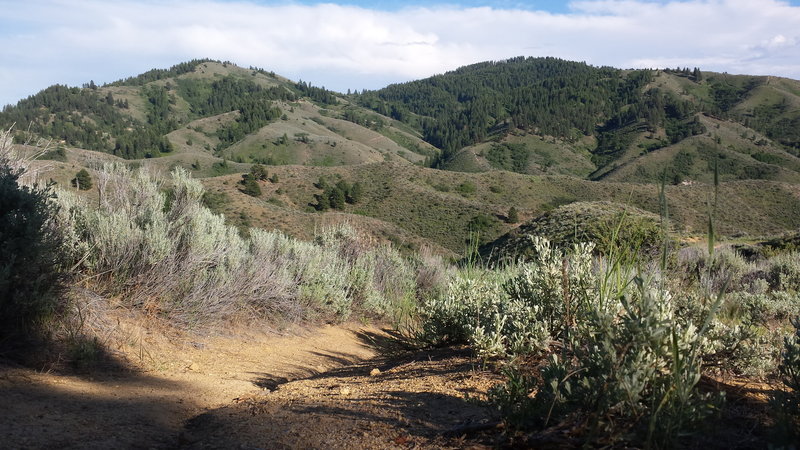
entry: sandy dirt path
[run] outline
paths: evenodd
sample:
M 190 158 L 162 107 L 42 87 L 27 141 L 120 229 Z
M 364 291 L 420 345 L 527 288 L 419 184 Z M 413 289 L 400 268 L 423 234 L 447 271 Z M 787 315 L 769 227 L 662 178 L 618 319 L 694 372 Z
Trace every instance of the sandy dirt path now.
M 497 378 L 475 366 L 475 362 L 466 355 L 451 351 L 427 353 L 387 352 L 390 336 L 375 327 L 329 326 L 288 336 L 263 333 L 238 333 L 234 336 L 206 337 L 147 333 L 112 352 L 118 359 L 139 364 L 120 364 L 120 368 L 93 369 L 77 374 L 6 366 L 0 368 L 0 448 L 356 448 L 463 447 L 468 430 L 495 422 L 493 411 L 465 398 L 480 398 Z

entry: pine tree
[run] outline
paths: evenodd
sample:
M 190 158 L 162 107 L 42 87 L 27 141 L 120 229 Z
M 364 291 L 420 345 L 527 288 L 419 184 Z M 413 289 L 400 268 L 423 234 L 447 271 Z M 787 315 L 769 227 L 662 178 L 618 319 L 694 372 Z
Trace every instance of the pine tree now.
M 93 185 L 91 177 L 89 173 L 85 169 L 81 169 L 75 176 L 71 181 L 73 186 L 78 188 L 80 190 L 87 190 L 91 189 Z
M 315 198 L 318 204 L 314 205 L 316 210 L 324 212 L 330 208 L 330 202 L 327 190 L 322 194 L 315 194 Z
M 250 172 L 251 177 L 257 180 L 262 181 L 266 181 L 268 178 L 268 173 L 265 167 L 259 164 L 256 164 L 251 167 Z
M 332 189 L 330 195 L 330 204 L 331 208 L 338 209 L 344 209 L 346 202 L 346 196 L 344 192 L 338 185 Z
M 347 198 L 347 202 L 353 204 L 360 202 L 363 196 L 363 187 L 360 182 L 357 182 L 352 185 L 349 194 Z
M 517 223 L 519 222 L 519 218 L 518 213 L 515 207 L 511 206 L 509 210 L 507 216 L 507 222 L 512 224 Z

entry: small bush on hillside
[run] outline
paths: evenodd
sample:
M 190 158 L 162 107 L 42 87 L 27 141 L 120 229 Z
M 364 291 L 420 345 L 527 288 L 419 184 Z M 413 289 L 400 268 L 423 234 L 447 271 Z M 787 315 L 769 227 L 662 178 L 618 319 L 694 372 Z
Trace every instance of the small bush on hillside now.
M 519 221 L 519 217 L 518 212 L 516 208 L 512 206 L 509 210 L 507 216 L 507 223 L 512 224 L 518 223 Z
M 724 289 L 727 293 L 743 289 L 742 283 L 745 274 L 753 270 L 750 264 L 741 256 L 728 246 L 714 251 L 713 257 L 709 255 L 708 250 L 692 247 L 679 252 L 678 259 L 680 273 L 684 274 L 685 280 L 690 284 L 700 286 L 711 292 L 719 292 Z
M 259 164 L 254 164 L 251 168 L 249 173 L 250 177 L 258 181 L 266 181 L 269 177 L 268 173 L 265 167 Z
M 241 182 L 242 186 L 241 191 L 248 195 L 253 197 L 257 197 L 261 196 L 262 192 L 257 180 L 249 176 L 245 175 Z
M 48 151 L 41 155 L 38 159 L 65 162 L 67 161 L 67 156 L 66 151 L 64 147 L 59 147 L 54 150 Z
M 800 252 L 787 252 L 770 259 L 770 265 L 769 272 L 771 284 L 773 289 L 800 293 Z
M 476 185 L 470 181 L 466 181 L 456 186 L 456 191 L 463 196 L 468 196 L 474 194 L 477 190 Z

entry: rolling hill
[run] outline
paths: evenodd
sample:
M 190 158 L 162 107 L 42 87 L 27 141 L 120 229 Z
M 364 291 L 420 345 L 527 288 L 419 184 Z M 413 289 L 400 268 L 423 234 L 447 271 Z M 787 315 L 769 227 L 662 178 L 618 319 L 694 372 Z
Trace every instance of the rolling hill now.
M 345 222 L 399 246 L 455 256 L 463 252 L 472 234 L 485 244 L 516 228 L 506 217 L 513 206 L 524 222 L 573 202 L 615 201 L 658 215 L 658 182 L 666 175 L 668 204 L 676 233 L 703 234 L 715 165 L 720 175 L 718 229 L 728 237 L 763 238 L 796 230 L 800 222 L 800 145 L 796 135 L 800 116 L 800 82 L 774 77 L 737 76 L 685 70 L 629 71 L 546 58 L 516 58 L 508 61 L 481 63 L 436 77 L 344 96 L 256 68 L 243 68 L 227 62 L 196 60 L 100 86 L 91 83 L 79 88 L 52 86 L 0 112 L 0 126 L 16 126 L 18 142 L 35 137 L 51 139 L 51 148 L 40 164 L 50 167 L 47 176 L 66 188 L 81 167 L 94 171 L 107 161 L 136 165 L 164 173 L 180 165 L 202 180 L 209 193 L 209 205 L 237 225 L 278 229 L 308 240 L 324 225 Z M 321 183 L 361 183 L 364 198 L 337 210 L 317 211 Z M 273 181 L 258 181 L 262 193 L 255 197 L 244 194 L 240 181 L 254 163 L 264 165 Z
M 418 130 L 425 139 L 444 150 L 436 165 L 447 170 L 484 171 L 493 168 L 531 174 L 558 173 L 599 180 L 608 177 L 620 181 L 656 181 L 665 169 L 670 180 L 708 178 L 708 160 L 725 159 L 719 168 L 724 179 L 761 179 L 797 181 L 800 145 L 796 135 L 800 121 L 800 82 L 783 78 L 705 73 L 698 69 L 654 70 L 622 70 L 548 58 L 516 58 L 504 61 L 480 63 L 437 76 L 363 93 L 356 97 L 360 104 L 393 117 Z

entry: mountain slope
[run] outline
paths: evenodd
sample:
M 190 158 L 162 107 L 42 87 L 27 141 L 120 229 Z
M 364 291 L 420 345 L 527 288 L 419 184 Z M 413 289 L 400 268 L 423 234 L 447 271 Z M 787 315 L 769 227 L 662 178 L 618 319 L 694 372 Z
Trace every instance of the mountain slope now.
M 398 158 L 418 163 L 438 152 L 406 127 L 394 127 L 395 121 L 355 106 L 331 92 L 302 83 L 295 83 L 260 69 L 243 69 L 232 64 L 206 60 L 196 60 L 165 70 L 156 70 L 103 86 L 89 84 L 81 88 L 52 86 L 4 110 L 0 115 L 0 124 L 8 128 L 15 123 L 21 140 L 24 129 L 62 145 L 106 152 L 127 159 L 135 159 L 191 153 L 177 159 L 189 162 L 192 156 L 203 160 L 210 156 L 250 163 L 331 165 L 352 164 Z
M 485 244 L 514 229 L 507 216 L 513 206 L 524 221 L 575 201 L 611 201 L 659 213 L 657 182 L 666 175 L 672 223 L 678 233 L 704 234 L 715 166 L 722 180 L 717 225 L 721 235 L 760 238 L 795 230 L 800 222 L 800 160 L 790 132 L 779 133 L 780 125 L 798 116 L 800 83 L 785 79 L 678 71 L 624 71 L 550 59 L 516 59 L 498 63 L 482 63 L 447 74 L 378 91 L 343 96 L 258 69 L 244 69 L 228 63 L 200 60 L 101 86 L 80 88 L 52 87 L 3 111 L 0 122 L 16 121 L 18 131 L 28 118 L 34 133 L 55 139 L 53 151 L 45 155 L 52 170 L 46 175 L 66 188 L 81 167 L 93 174 L 99 165 L 111 161 L 166 172 L 179 165 L 204 180 L 215 208 L 234 224 L 277 229 L 308 240 L 323 226 L 344 221 L 383 240 L 413 249 L 427 247 L 440 254 L 462 254 L 472 234 Z M 363 199 L 326 212 L 319 198 L 329 195 L 319 186 L 341 182 L 363 186 Z M 464 118 L 486 128 L 451 128 L 452 143 L 474 132 L 476 141 L 465 147 L 435 147 L 429 142 L 433 129 L 443 131 Z M 254 163 L 265 165 L 272 181 L 257 181 L 261 194 L 246 196 L 241 180 Z M 420 167 L 432 162 L 442 170 Z
M 711 143 L 704 142 L 700 157 L 712 159 L 731 150 L 754 157 L 721 169 L 729 179 L 761 179 L 796 180 L 800 151 L 797 135 L 800 123 L 800 82 L 772 77 L 738 76 L 687 70 L 622 70 L 548 58 L 515 58 L 510 60 L 475 64 L 445 74 L 364 93 L 356 97 L 359 103 L 400 120 L 418 129 L 425 139 L 444 150 L 437 167 L 454 170 L 479 171 L 496 168 L 525 173 L 562 173 L 597 179 L 605 178 L 622 166 L 631 164 L 655 151 L 677 145 L 696 147 L 690 140 L 697 135 L 711 137 Z M 654 181 L 669 167 L 668 160 L 658 164 L 642 163 L 646 173 L 630 178 L 626 172 L 619 173 L 613 178 Z M 531 135 L 556 147 L 548 151 L 533 139 L 520 143 L 512 135 Z M 741 129 L 737 136 L 714 131 L 720 127 Z M 745 139 L 755 143 L 760 149 L 746 148 Z M 696 173 L 669 173 L 673 178 Z

